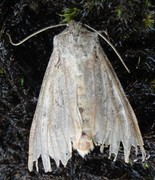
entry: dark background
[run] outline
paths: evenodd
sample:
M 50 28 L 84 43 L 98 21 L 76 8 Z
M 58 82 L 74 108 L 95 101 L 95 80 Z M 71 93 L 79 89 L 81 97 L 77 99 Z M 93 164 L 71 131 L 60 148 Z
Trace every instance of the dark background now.
M 36 1 L 30 0 L 22 0 L 18 1 L 12 0 L 1 0 L 0 5 L 0 101 L 0 179 L 83 179 L 97 180 L 104 179 L 139 179 L 150 180 L 155 178 L 155 25 L 154 21 L 155 17 L 155 4 L 154 0 L 93 0 L 74 1 L 64 0 L 40 0 Z M 123 149 L 121 147 L 117 161 L 113 162 L 108 159 L 108 148 L 102 155 L 97 148 L 84 159 L 79 156 L 77 152 L 73 152 L 73 157 L 68 163 L 66 169 L 62 166 L 56 168 L 55 163 L 51 160 L 53 171 L 45 174 L 40 161 L 40 173 L 35 172 L 30 173 L 27 168 L 28 146 L 28 141 L 30 128 L 38 97 L 40 88 L 46 67 L 53 49 L 53 37 L 63 31 L 64 27 L 49 30 L 32 38 L 23 44 L 17 47 L 11 45 L 7 36 L 6 31 L 10 34 L 14 42 L 18 42 L 30 34 L 44 27 L 61 23 L 63 21 L 68 21 L 72 19 L 87 24 L 104 34 L 103 30 L 107 32 L 107 36 L 119 52 L 130 70 L 130 74 L 126 71 L 113 51 L 106 43 L 101 40 L 102 45 L 120 80 L 137 117 L 144 141 L 147 155 L 147 160 L 141 163 L 141 154 L 135 157 L 133 152 L 131 152 L 131 160 L 129 164 L 124 163 Z

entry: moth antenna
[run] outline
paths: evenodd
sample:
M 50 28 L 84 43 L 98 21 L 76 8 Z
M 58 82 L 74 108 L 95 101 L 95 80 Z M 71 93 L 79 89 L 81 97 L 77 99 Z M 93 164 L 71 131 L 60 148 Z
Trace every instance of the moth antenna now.
M 10 43 L 14 46 L 19 46 L 20 45 L 32 37 L 40 33 L 49 29 L 50 29 L 62 26 L 68 26 L 68 24 L 60 24 L 56 25 L 52 25 L 44 28 L 38 31 L 37 31 L 30 35 L 26 37 L 26 38 L 19 42 L 18 43 L 14 43 L 11 38 L 10 34 L 6 33 L 8 35 Z
M 98 32 L 98 31 L 91 27 L 86 24 L 84 24 L 86 27 L 94 31 L 95 32 L 102 38 L 107 42 L 114 51 L 119 58 L 125 68 L 128 72 L 129 74 L 130 72 L 130 71 L 124 62 L 120 55 L 116 49 L 109 40 Z

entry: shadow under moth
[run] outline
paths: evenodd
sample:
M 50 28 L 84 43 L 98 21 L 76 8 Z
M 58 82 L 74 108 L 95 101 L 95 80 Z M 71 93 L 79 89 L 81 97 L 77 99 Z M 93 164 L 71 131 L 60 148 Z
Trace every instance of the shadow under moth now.
M 71 159 L 73 149 L 78 151 L 79 154 L 83 157 L 91 151 L 96 146 L 100 146 L 100 150 L 102 153 L 105 147 L 109 146 L 109 158 L 111 154 L 115 154 L 114 160 L 116 160 L 121 141 L 123 143 L 125 162 L 129 162 L 129 158 L 131 147 L 134 146 L 137 154 L 137 145 L 141 149 L 143 161 L 145 158 L 145 151 L 143 147 L 143 140 L 138 125 L 136 117 L 130 104 L 126 97 L 122 87 L 108 59 L 99 43 L 98 34 L 90 31 L 85 28 L 79 23 L 72 21 L 63 32 L 54 37 L 54 48 L 48 64 L 41 88 L 39 97 L 31 128 L 29 142 L 28 170 L 33 171 L 33 165 L 34 161 L 38 172 L 38 158 L 41 156 L 45 172 L 52 171 L 50 162 L 50 158 L 54 159 L 58 167 L 61 162 L 65 167 L 70 157 Z

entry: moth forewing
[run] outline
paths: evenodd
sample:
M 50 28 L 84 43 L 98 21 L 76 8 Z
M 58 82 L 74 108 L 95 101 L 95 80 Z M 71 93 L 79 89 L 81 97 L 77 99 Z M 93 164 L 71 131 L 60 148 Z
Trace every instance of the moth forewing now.
M 28 167 L 31 172 L 33 169 L 33 161 L 37 162 L 39 157 L 41 156 L 45 172 L 51 171 L 50 158 L 54 159 L 58 167 L 60 162 L 65 166 L 72 155 L 72 148 L 78 151 L 81 156 L 84 156 L 94 148 L 94 144 L 101 146 L 101 151 L 103 151 L 104 146 L 110 146 L 109 157 L 113 153 L 117 156 L 120 144 L 121 141 L 124 147 L 125 161 L 128 163 L 131 146 L 137 147 L 139 145 L 142 152 L 143 160 L 145 156 L 145 151 L 143 147 L 143 142 L 135 115 L 127 99 L 120 83 L 108 59 L 100 46 L 98 39 L 97 34 L 89 31 L 82 27 L 80 23 L 71 22 L 68 28 L 54 38 L 54 48 L 45 75 L 42 85 L 30 133 L 29 146 L 29 158 Z M 35 164 L 38 171 L 38 163 Z
M 108 145 L 110 145 L 110 153 L 114 153 L 117 157 L 118 149 L 121 141 L 123 143 L 124 149 L 125 158 L 125 162 L 129 162 L 130 149 L 133 145 L 136 149 L 138 144 L 139 145 L 142 152 L 143 161 L 145 157 L 145 151 L 143 147 L 143 142 L 140 131 L 138 125 L 136 117 L 132 108 L 129 102 L 126 97 L 122 87 L 118 79 L 116 74 L 113 69 L 109 61 L 103 52 L 103 51 L 99 45 L 97 49 L 98 51 L 98 59 L 100 59 L 101 67 L 105 71 L 101 70 L 101 71 L 106 73 L 107 81 L 108 82 L 106 86 L 106 88 L 108 92 L 108 98 L 107 102 L 109 103 L 109 110 L 106 112 L 110 114 L 108 115 L 107 113 L 108 121 L 112 120 L 110 124 L 110 128 L 109 137 L 108 141 L 109 141 Z M 98 131 L 102 131 L 101 130 L 103 126 L 100 125 Z

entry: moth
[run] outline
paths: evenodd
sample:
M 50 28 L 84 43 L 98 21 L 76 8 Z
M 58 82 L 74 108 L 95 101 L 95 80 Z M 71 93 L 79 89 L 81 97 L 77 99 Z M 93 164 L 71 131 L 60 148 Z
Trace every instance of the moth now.
M 54 37 L 54 48 L 48 64 L 41 88 L 39 97 L 30 132 L 29 143 L 28 169 L 32 172 L 34 161 L 38 172 L 38 158 L 41 157 L 45 172 L 52 171 L 50 162 L 50 158 L 54 159 L 58 167 L 60 164 L 60 160 L 65 167 L 70 157 L 71 159 L 73 149 L 78 151 L 79 154 L 83 157 L 95 148 L 93 146 L 100 146 L 100 151 L 103 152 L 105 146 L 109 146 L 109 158 L 113 153 L 115 156 L 114 161 L 116 160 L 120 145 L 120 142 L 123 142 L 125 162 L 129 162 L 129 158 L 131 147 L 134 146 L 137 153 L 137 145 L 141 149 L 143 161 L 145 158 L 145 153 L 143 140 L 139 128 L 135 114 L 128 100 L 113 68 L 99 43 L 98 33 L 89 31 L 79 23 L 72 21 L 64 31 Z

